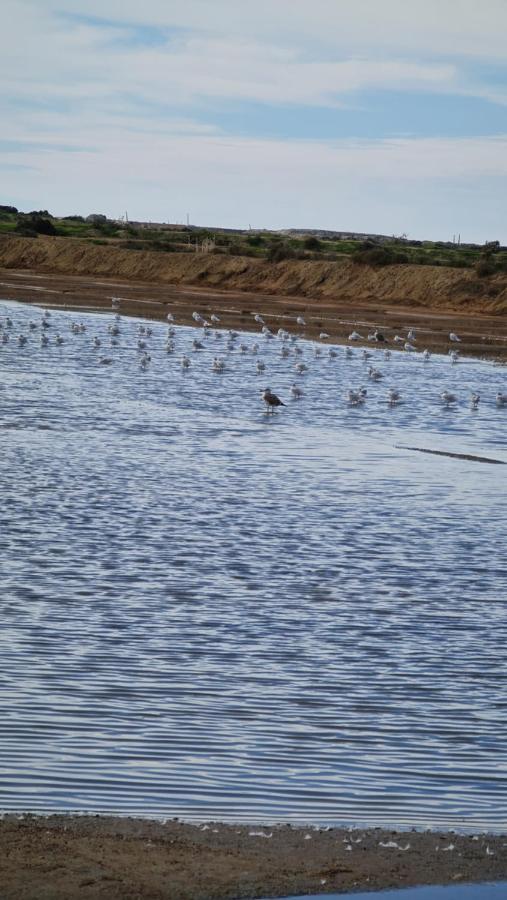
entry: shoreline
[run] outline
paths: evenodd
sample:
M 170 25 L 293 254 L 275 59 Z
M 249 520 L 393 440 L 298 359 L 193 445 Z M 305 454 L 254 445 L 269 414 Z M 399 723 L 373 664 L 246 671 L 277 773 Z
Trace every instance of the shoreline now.
M 270 826 L 210 823 L 192 824 L 175 819 L 160 821 L 141 818 L 78 814 L 54 814 L 46 816 L 6 813 L 0 821 L 0 880 L 2 900 L 72 900 L 77 897 L 116 900 L 222 900 L 378 890 L 392 888 L 507 880 L 507 835 L 487 833 L 463 834 L 455 832 L 383 829 L 280 825 Z
M 416 349 L 445 354 L 456 347 L 462 355 L 507 363 L 507 322 L 503 316 L 477 312 L 463 313 L 439 308 L 417 307 L 378 300 L 369 302 L 346 299 L 313 298 L 219 289 L 205 286 L 175 284 L 94 276 L 53 274 L 31 270 L 0 268 L 0 293 L 7 300 L 77 311 L 114 312 L 111 302 L 112 296 L 121 297 L 119 312 L 123 315 L 165 321 L 169 311 L 175 315 L 175 324 L 197 326 L 191 314 L 195 311 L 208 318 L 214 313 L 220 316 L 220 327 L 259 333 L 260 329 L 253 316 L 258 312 L 273 330 L 283 327 L 309 339 L 318 339 L 321 331 L 329 333 L 323 344 L 349 344 L 356 347 L 389 348 L 394 351 L 404 346 L 393 341 L 395 333 L 406 337 L 407 328 L 416 328 Z M 385 335 L 386 343 L 373 343 L 367 340 L 367 334 L 376 328 Z M 359 330 L 365 339 L 354 343 L 347 339 L 352 330 Z M 448 337 L 452 330 L 462 337 L 459 344 L 452 343 Z M 307 324 L 303 327 L 297 325 L 296 320 L 302 314 Z

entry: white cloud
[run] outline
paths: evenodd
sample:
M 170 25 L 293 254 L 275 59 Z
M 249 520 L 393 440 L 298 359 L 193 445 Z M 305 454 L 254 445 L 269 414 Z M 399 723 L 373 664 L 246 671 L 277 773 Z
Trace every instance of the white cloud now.
M 114 216 L 127 207 L 131 217 L 180 220 L 190 208 L 194 221 L 206 224 L 240 225 L 340 227 L 424 235 L 422 219 L 431 199 L 436 220 L 425 236 L 439 234 L 447 217 L 450 231 L 458 229 L 476 240 L 494 233 L 502 240 L 500 218 L 491 207 L 493 195 L 497 211 L 504 205 L 495 179 L 505 182 L 507 174 L 507 136 L 491 139 L 314 142 L 265 141 L 174 133 L 160 135 L 148 145 L 144 135 L 132 133 L 127 137 L 104 125 L 103 143 L 99 151 L 53 152 L 26 151 L 21 158 L 35 173 L 19 175 L 19 197 L 27 196 L 26 205 L 56 208 L 62 214 L 100 209 Z M 465 219 L 465 213 L 458 213 L 460 205 L 480 205 L 482 218 Z M 20 154 L 2 154 L 4 162 L 12 163 Z M 86 134 L 77 130 L 75 142 L 85 142 Z
M 382 0 L 356 0 L 352 3 L 339 0 L 256 0 L 255 4 L 234 0 L 189 0 L 185 3 L 168 2 L 164 0 L 147 0 L 141 5 L 135 0 L 85 0 L 65 0 L 63 6 L 66 11 L 87 14 L 114 20 L 168 27 L 186 28 L 220 36 L 224 34 L 281 45 L 318 46 L 335 50 L 342 55 L 384 54 L 457 57 L 464 56 L 505 61 L 505 34 L 507 30 L 507 6 L 503 0 L 427 0 Z M 52 8 L 52 3 L 42 0 L 43 7 Z
M 251 100 L 276 104 L 337 105 L 350 102 L 350 95 L 366 89 L 444 92 L 488 97 L 498 102 L 507 102 L 507 93 L 494 86 L 471 83 L 452 54 L 447 59 L 435 59 L 434 45 L 426 58 L 409 56 L 410 42 L 403 41 L 400 29 L 385 28 L 385 22 L 406 21 L 408 1 L 402 7 L 395 1 L 372 5 L 366 0 L 360 0 L 359 6 L 370 11 L 364 20 L 340 4 L 318 0 L 312 5 L 277 0 L 276 11 L 289 20 L 292 43 L 280 31 L 278 20 L 268 16 L 269 34 L 262 16 L 263 4 L 232 4 L 224 0 L 204 6 L 197 0 L 184 4 L 160 4 L 152 0 L 143 6 L 142 22 L 196 24 L 202 31 L 167 36 L 166 42 L 156 47 L 125 43 L 120 39 L 131 32 L 122 22 L 127 16 L 140 22 L 139 7 L 124 1 L 120 6 L 110 0 L 96 5 L 92 2 L 66 2 L 65 9 L 119 18 L 116 26 L 96 25 L 51 14 L 51 4 L 5 1 L 11 13 L 6 17 L 0 66 L 4 91 L 21 98 L 37 97 L 55 101 L 68 98 L 104 100 L 128 95 L 138 102 L 184 106 L 205 99 Z M 400 40 L 394 55 L 388 55 L 381 36 L 386 32 Z M 321 31 L 318 55 L 308 40 L 319 24 Z M 380 8 L 383 16 L 374 46 L 370 39 Z M 413 32 L 424 31 L 424 14 L 412 22 Z M 473 19 L 465 14 L 459 17 L 463 28 Z M 243 20 L 233 12 L 238 6 L 246 12 Z M 327 9 L 329 22 L 317 15 Z M 441 11 L 441 26 L 445 30 L 446 15 Z M 488 33 L 492 39 L 495 28 L 490 21 Z
M 419 232 L 437 208 L 435 227 L 466 209 L 475 227 L 499 234 L 500 197 L 505 188 L 507 138 L 503 137 L 453 140 L 303 141 L 248 140 L 221 134 L 205 118 L 192 118 L 191 107 L 227 99 L 314 106 L 353 103 L 362 91 L 370 88 L 471 94 L 506 101 L 495 82 L 475 84 L 466 76 L 467 60 L 503 54 L 507 3 L 487 0 L 480 5 L 459 0 L 459 22 L 453 0 L 413 2 L 358 0 L 353 4 L 329 0 L 240 3 L 235 0 L 190 0 L 185 4 L 148 0 L 142 6 L 129 0 L 62 0 L 60 8 L 48 0 L 5 0 L 0 59 L 0 83 L 6 97 L 2 111 L 3 137 L 21 142 L 16 152 L 2 154 L 3 165 L 9 167 L 10 201 L 28 207 L 52 208 L 62 213 L 101 209 L 112 215 L 126 208 L 139 218 L 183 218 L 188 208 L 202 222 L 228 224 L 343 226 L 363 230 Z M 133 39 L 125 20 L 158 26 L 179 26 L 188 30 L 167 35 L 151 47 Z M 115 19 L 112 28 L 57 15 L 64 12 Z M 172 108 L 170 117 L 160 110 Z

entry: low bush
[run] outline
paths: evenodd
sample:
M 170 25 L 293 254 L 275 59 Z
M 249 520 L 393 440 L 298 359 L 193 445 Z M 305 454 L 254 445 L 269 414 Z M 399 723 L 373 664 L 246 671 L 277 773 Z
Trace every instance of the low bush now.
M 483 258 L 478 261 L 475 266 L 475 271 L 477 275 L 482 278 L 490 276 L 494 274 L 496 270 L 496 265 L 491 259 L 487 258 Z

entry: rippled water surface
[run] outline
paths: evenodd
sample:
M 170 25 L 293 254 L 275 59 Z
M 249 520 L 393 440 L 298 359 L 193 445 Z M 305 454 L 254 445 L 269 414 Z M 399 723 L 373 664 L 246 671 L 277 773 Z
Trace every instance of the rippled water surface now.
M 1 470 L 0 557 L 2 571 L 0 801 L 2 809 L 109 811 L 204 818 L 507 828 L 506 563 L 506 467 L 396 449 L 399 444 L 506 459 L 507 410 L 495 407 L 495 391 L 507 388 L 506 371 L 488 362 L 465 360 L 452 367 L 447 358 L 397 354 L 374 362 L 386 375 L 381 383 L 369 383 L 362 356 L 313 359 L 313 344 L 301 342 L 310 372 L 297 380 L 306 393 L 302 401 L 289 400 L 296 358 L 280 358 L 281 341 L 259 338 L 266 374 L 256 376 L 254 355 L 225 349 L 225 338 L 207 337 L 204 350 L 192 352 L 193 329 L 177 328 L 175 354 L 164 352 L 165 325 L 153 324 L 148 370 L 140 371 L 136 319 L 122 321 L 118 348 L 107 348 L 111 315 L 78 314 L 88 332 L 71 334 L 71 312 L 52 311 L 49 346 L 39 347 L 39 310 L 3 302 L 0 317 L 11 340 L 0 347 Z M 268 383 L 288 404 L 274 415 L 266 415 L 258 393 Z M 346 389 L 368 383 L 367 403 L 350 409 L 343 400 Z M 387 386 L 400 387 L 406 402 L 390 409 L 384 401 Z M 444 387 L 458 394 L 457 408 L 445 410 L 437 400 Z M 210 371 L 213 355 L 225 357 L 228 370 L 220 376 Z M 482 394 L 479 411 L 467 405 L 470 389 Z M 191 369 L 182 373 L 179 362 L 183 350 L 191 357 Z M 112 365 L 96 364 L 105 346 Z M 16 345 L 19 332 L 29 335 L 25 347 Z M 92 335 L 100 335 L 104 346 L 93 348 Z M 60 347 L 53 342 L 58 330 L 66 340 Z

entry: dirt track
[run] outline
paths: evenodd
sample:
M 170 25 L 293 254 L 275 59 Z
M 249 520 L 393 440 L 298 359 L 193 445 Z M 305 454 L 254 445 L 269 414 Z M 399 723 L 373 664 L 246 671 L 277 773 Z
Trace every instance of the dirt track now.
M 139 819 L 58 815 L 46 818 L 9 816 L 0 822 L 0 894 L 3 900 L 95 900 L 231 900 L 292 894 L 339 892 L 403 886 L 506 879 L 507 871 L 505 837 L 488 835 L 468 836 L 430 832 L 396 832 L 373 829 L 351 832 L 341 829 L 323 830 L 308 828 L 246 826 L 217 824 L 191 825 L 172 820 L 165 824 Z

